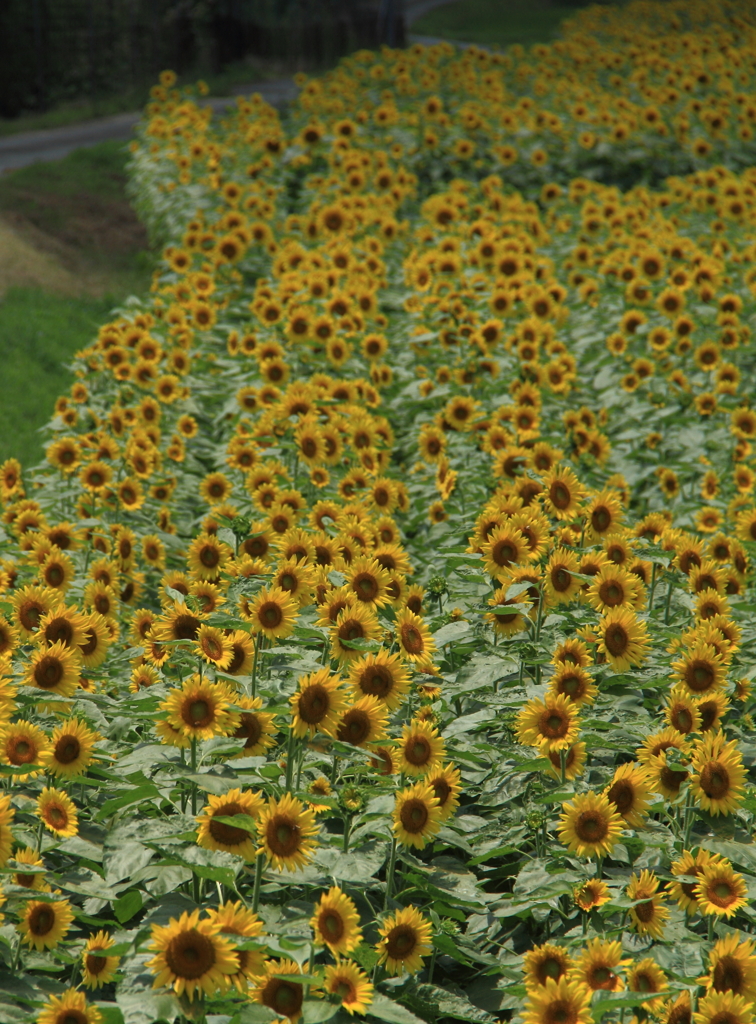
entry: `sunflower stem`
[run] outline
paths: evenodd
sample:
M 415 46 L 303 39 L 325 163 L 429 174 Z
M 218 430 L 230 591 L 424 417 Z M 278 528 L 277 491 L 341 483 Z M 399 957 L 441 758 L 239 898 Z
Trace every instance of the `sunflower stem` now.
M 343 853 L 348 853 L 352 821 L 351 816 L 344 817 Z
M 293 729 L 290 728 L 287 748 L 286 763 L 285 790 L 291 792 L 293 776 L 294 758 L 294 750 L 296 739 Z
M 565 748 L 559 750 L 560 766 L 560 784 L 563 786 L 566 780 L 567 752 Z
M 191 769 L 193 776 L 196 772 L 197 766 L 197 741 L 196 736 L 193 736 L 191 740 Z M 191 788 L 191 798 L 192 814 L 196 816 L 197 808 L 197 789 L 196 782 L 192 779 Z
M 652 566 L 652 576 L 650 589 L 648 606 L 650 611 L 652 611 L 657 578 L 657 564 L 655 561 Z
M 432 950 L 430 961 L 428 968 L 428 983 L 432 985 L 434 975 L 437 952 L 435 945 Z
M 265 858 L 263 853 L 259 853 L 256 858 L 252 902 L 252 912 L 257 913 L 259 905 L 261 882 L 264 867 L 264 862 Z
M 713 915 L 709 914 L 707 921 L 707 938 L 708 942 L 712 942 L 714 935 L 714 929 L 713 931 L 714 922 Z
M 672 577 L 668 585 L 664 611 L 664 623 L 668 625 L 669 621 L 671 599 L 674 583 L 674 577 Z
M 41 857 L 42 849 L 42 840 L 44 832 L 44 822 L 41 818 L 37 829 L 36 844 L 36 848 L 37 852 Z
M 535 640 L 537 643 L 540 639 L 543 617 L 543 595 L 539 590 L 539 599 L 535 635 Z
M 394 836 L 391 842 L 391 849 L 388 867 L 386 877 L 386 889 L 384 905 L 384 910 L 387 910 L 392 896 L 397 852 L 397 842 Z
M 14 952 L 10 972 L 11 974 L 15 974 L 18 967 L 19 959 L 20 959 L 21 945 L 22 945 L 20 935 Z
M 257 633 L 255 639 L 255 644 L 252 670 L 251 687 L 251 693 L 252 699 L 256 697 L 257 668 L 261 634 Z
M 692 793 L 689 785 L 687 788 L 684 813 L 683 852 L 689 848 L 690 838 L 694 818 Z
M 332 787 L 335 785 L 338 772 L 338 768 L 339 760 L 338 756 L 334 755 L 330 783 Z

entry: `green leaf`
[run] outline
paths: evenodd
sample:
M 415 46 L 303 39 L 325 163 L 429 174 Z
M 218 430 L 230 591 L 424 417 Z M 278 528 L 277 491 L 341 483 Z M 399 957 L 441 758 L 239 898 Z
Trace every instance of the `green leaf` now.
M 105 802 L 96 817 L 96 819 L 101 821 L 106 819 L 122 808 L 138 802 L 160 796 L 159 790 L 153 784 L 148 784 L 137 787 L 118 797 L 115 797 Z
M 375 993 L 373 1001 L 367 1011 L 367 1015 L 390 1024 L 426 1024 L 423 1020 L 409 1010 L 380 993 Z
M 324 1000 L 305 1000 L 302 1005 L 302 1016 L 303 1024 L 319 1024 L 332 1018 L 340 1009 L 340 1005 L 330 1003 Z
M 113 911 L 119 923 L 124 924 L 141 911 L 143 904 L 142 896 L 140 891 L 135 889 L 129 891 L 114 901 L 113 906 Z

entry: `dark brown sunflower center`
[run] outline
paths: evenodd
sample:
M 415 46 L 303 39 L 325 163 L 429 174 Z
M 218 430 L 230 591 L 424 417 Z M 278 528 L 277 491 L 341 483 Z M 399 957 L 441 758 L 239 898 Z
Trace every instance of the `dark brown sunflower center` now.
M 594 530 L 598 533 L 603 533 L 608 529 L 612 521 L 612 517 L 610 512 L 606 507 L 600 506 L 592 511 L 591 520 L 591 524 Z
M 539 723 L 539 731 L 541 735 L 550 739 L 561 738 L 566 735 L 569 730 L 570 722 L 569 718 L 555 709 L 548 709 L 540 716 Z
M 321 912 L 318 921 L 320 930 L 328 942 L 337 943 L 343 936 L 346 930 L 343 918 L 335 909 L 330 908 Z
M 322 684 L 316 683 L 308 686 L 299 697 L 298 708 L 300 718 L 309 725 L 316 725 L 326 716 L 331 706 L 329 691 Z
M 386 951 L 389 958 L 399 960 L 407 959 L 411 955 L 418 943 L 418 937 L 414 928 L 410 925 L 406 924 L 397 925 L 390 930 L 387 936 L 387 940 Z
M 191 929 L 180 933 L 172 938 L 165 952 L 165 958 L 168 968 L 176 977 L 191 980 L 196 980 L 212 969 L 216 961 L 216 954 L 215 947 L 210 938 L 195 929 Z
M 300 846 L 300 830 L 298 824 L 290 817 L 278 813 L 270 819 L 266 828 L 266 837 L 269 848 L 276 856 L 286 857 L 296 853 Z
M 562 511 L 568 508 L 571 502 L 571 493 L 567 485 L 562 482 L 557 481 L 551 484 L 549 492 L 549 496 L 552 503 L 556 508 Z
M 35 745 L 29 740 L 20 738 L 10 742 L 8 749 L 6 747 L 6 754 L 11 763 L 17 765 L 29 763 L 33 763 L 37 753 Z
M 705 692 L 715 683 L 715 674 L 711 665 L 706 661 L 695 660 L 686 668 L 685 679 L 689 689 L 695 692 Z
M 393 688 L 394 681 L 393 676 L 389 669 L 380 665 L 373 665 L 364 669 L 359 678 L 359 688 L 363 693 L 383 699 L 390 693 Z
M 402 643 L 408 654 L 415 655 L 421 654 L 425 648 L 423 637 L 419 630 L 414 626 L 410 624 L 404 624 L 401 628 Z
M 89 953 L 86 957 L 85 965 L 88 973 L 95 976 L 103 972 L 107 965 L 107 957 L 98 955 L 94 953 Z
M 706 763 L 700 774 L 700 785 L 706 795 L 712 799 L 720 799 L 727 795 L 730 789 L 730 781 L 729 774 L 725 766 L 721 762 L 715 761 Z
M 70 764 L 76 760 L 79 756 L 81 751 L 81 745 L 78 739 L 74 736 L 62 736 L 55 745 L 54 752 L 55 759 L 62 764 Z
M 432 756 L 432 749 L 429 741 L 424 735 L 416 735 L 410 737 L 406 743 L 404 749 L 404 756 L 409 763 L 416 766 L 422 766 L 428 763 Z
M 263 730 L 258 716 L 253 713 L 243 712 L 240 717 L 240 724 L 234 734 L 235 738 L 241 738 L 245 739 L 244 749 L 248 749 L 254 747 L 258 742 L 262 736 Z
M 272 1009 L 279 1014 L 294 1019 L 298 1017 L 303 1001 L 303 990 L 301 984 L 280 979 L 272 978 L 266 984 L 262 992 L 262 1003 Z
M 598 811 L 592 810 L 580 812 L 574 827 L 576 836 L 583 842 L 590 843 L 597 843 L 602 841 L 608 834 L 608 823 L 604 815 Z
M 616 806 L 618 812 L 622 815 L 626 814 L 633 807 L 635 796 L 634 788 L 631 783 L 624 780 L 619 780 L 612 785 L 607 794 L 608 800 Z
M 422 833 L 428 822 L 429 818 L 429 812 L 427 806 L 422 800 L 415 798 L 405 801 L 400 812 L 400 818 L 402 825 L 407 832 L 411 834 L 417 834 Z
M 56 657 L 48 655 L 42 658 L 35 667 L 34 672 L 34 680 L 38 687 L 45 689 L 52 689 L 60 683 L 64 675 L 63 665 Z
M 609 653 L 615 657 L 619 657 L 626 653 L 629 643 L 629 637 L 624 627 L 618 623 L 613 623 L 607 628 L 604 639 L 605 645 Z
M 246 813 L 245 808 L 235 800 L 213 809 L 213 816 L 208 825 L 210 834 L 216 842 L 229 846 L 241 845 L 248 840 L 249 834 L 246 830 L 215 820 L 216 817 L 232 817 L 236 815 Z
M 337 734 L 338 739 L 356 746 L 362 745 L 369 737 L 371 733 L 371 720 L 369 715 L 362 709 L 355 708 L 348 711 L 344 716 L 339 726 Z
M 49 905 L 44 904 L 34 907 L 28 919 L 28 926 L 30 934 L 40 937 L 47 935 L 53 928 L 56 921 L 56 917 L 54 909 Z
M 656 912 L 654 902 L 651 900 L 639 903 L 634 908 L 635 914 L 642 923 L 646 924 L 653 920 Z
M 195 640 L 200 626 L 200 620 L 194 616 L 189 614 L 179 614 L 176 618 L 173 625 L 173 634 L 176 640 Z
M 266 602 L 261 605 L 259 613 L 259 618 L 264 628 L 271 629 L 277 628 L 283 620 L 283 612 L 280 606 L 274 602 Z

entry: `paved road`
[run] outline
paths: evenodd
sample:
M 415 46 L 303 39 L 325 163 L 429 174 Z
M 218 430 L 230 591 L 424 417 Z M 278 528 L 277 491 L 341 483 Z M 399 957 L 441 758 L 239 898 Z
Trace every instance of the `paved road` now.
M 130 112 L 104 118 L 100 118 L 65 127 L 20 133 L 0 139 L 0 172 L 8 171 L 42 161 L 50 161 L 60 159 L 76 149 L 112 140 L 128 140 L 141 116 L 141 112 Z M 249 95 L 257 91 L 271 104 L 279 106 L 296 96 L 296 87 L 290 79 L 271 80 L 238 86 L 238 95 Z M 207 98 L 206 104 L 219 111 L 226 109 L 235 103 L 235 97 Z

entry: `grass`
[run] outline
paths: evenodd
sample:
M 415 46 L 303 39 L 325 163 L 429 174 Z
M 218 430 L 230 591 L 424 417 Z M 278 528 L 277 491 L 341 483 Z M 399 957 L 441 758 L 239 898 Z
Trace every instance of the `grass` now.
M 64 367 L 74 352 L 88 344 L 112 307 L 131 294 L 145 292 L 150 280 L 151 264 L 145 231 L 132 211 L 125 194 L 127 151 L 122 143 L 110 142 L 74 152 L 60 161 L 33 165 L 0 177 L 0 218 L 26 242 L 71 272 L 67 277 L 76 284 L 67 295 L 46 287 L 20 287 L 12 277 L 0 283 L 0 353 L 4 362 L 0 379 L 0 459 L 16 456 L 26 464 L 38 462 L 42 455 L 37 429 L 51 417 L 55 399 L 69 387 L 72 379 Z
M 93 338 L 98 327 L 107 316 L 112 302 L 109 298 L 77 298 L 53 295 L 40 289 L 11 288 L 0 303 L 0 343 L 3 371 L 0 377 L 0 461 L 12 456 L 20 459 L 24 465 L 35 465 L 42 458 L 41 439 L 37 429 L 49 420 L 57 397 L 71 386 L 73 377 L 64 367 L 74 352 Z
M 558 35 L 564 18 L 574 14 L 581 4 L 552 2 L 548 0 L 455 0 L 433 10 L 411 24 L 410 31 L 415 34 L 462 40 L 480 44 L 506 46 L 517 43 L 528 45 L 552 40 Z

